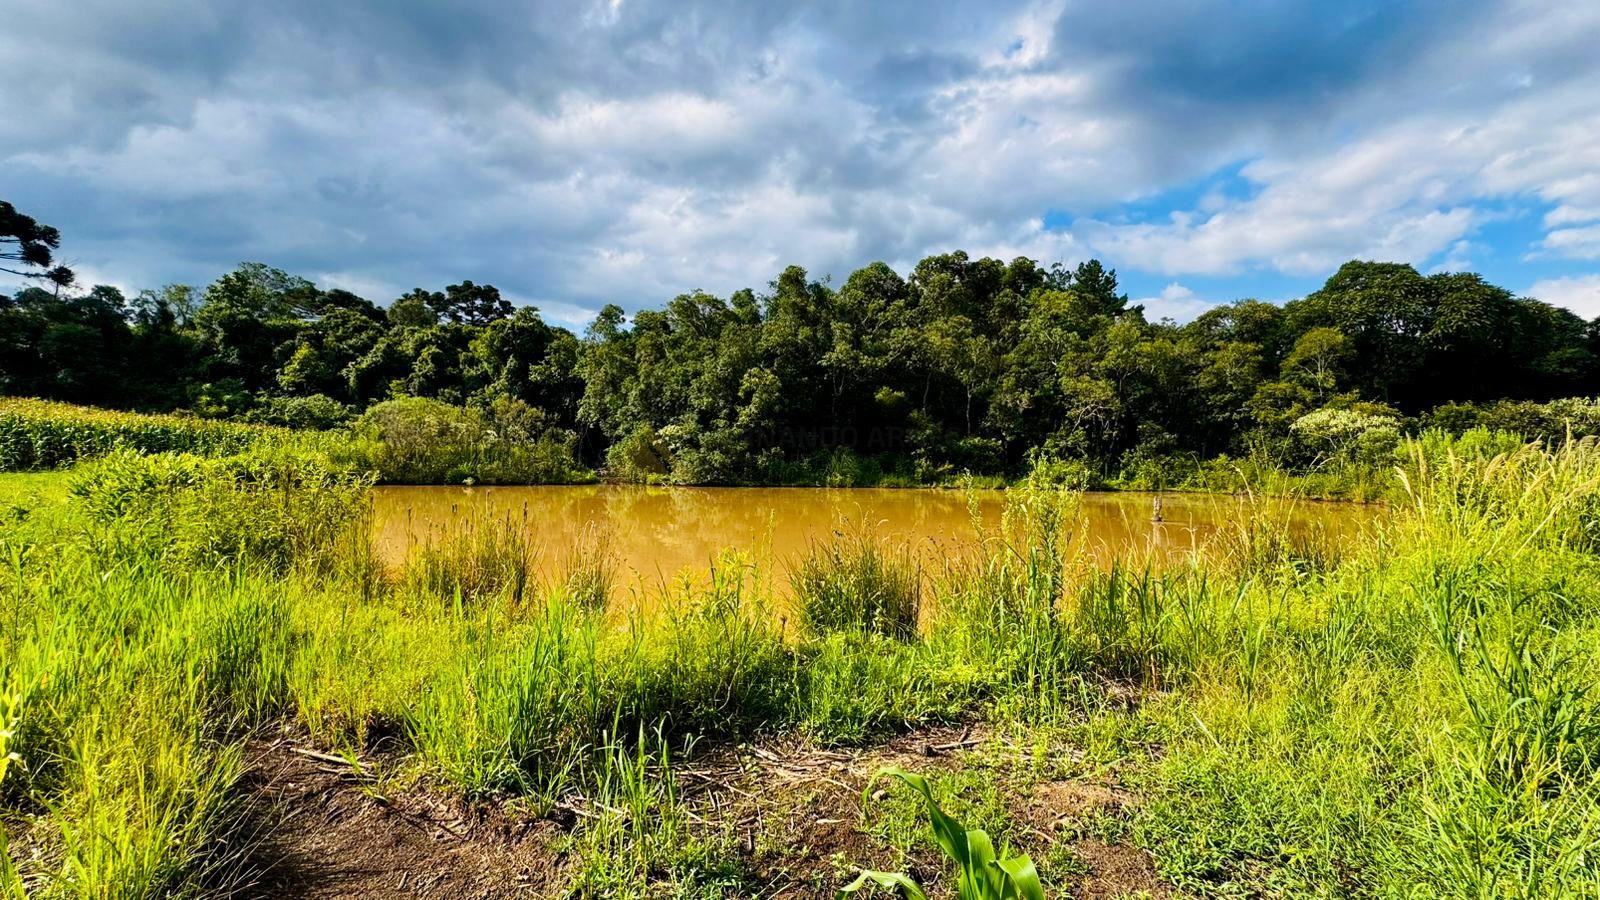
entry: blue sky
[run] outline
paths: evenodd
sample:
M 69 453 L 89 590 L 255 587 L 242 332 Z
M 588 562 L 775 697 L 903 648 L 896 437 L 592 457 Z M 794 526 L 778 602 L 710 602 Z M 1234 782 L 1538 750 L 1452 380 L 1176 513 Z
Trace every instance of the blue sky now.
M 1600 316 L 1600 2 L 1506 2 L 911 2 L 779 4 L 685 0 L 596 0 L 575 3 L 160 0 L 0 0 L 0 51 L 8 81 L 0 97 L 0 196 L 64 232 L 64 257 L 88 279 L 135 289 L 176 281 L 203 284 L 242 260 L 260 260 L 384 303 L 411 287 L 486 280 L 557 321 L 580 326 L 607 301 L 635 310 L 696 287 L 719 293 L 764 284 L 790 262 L 836 280 L 879 258 L 904 271 L 924 254 L 952 249 L 1048 262 L 1103 258 L 1153 314 L 1188 319 L 1214 301 L 1302 296 L 1350 257 L 1410 262 L 1424 271 L 1473 269 L 1514 290 Z

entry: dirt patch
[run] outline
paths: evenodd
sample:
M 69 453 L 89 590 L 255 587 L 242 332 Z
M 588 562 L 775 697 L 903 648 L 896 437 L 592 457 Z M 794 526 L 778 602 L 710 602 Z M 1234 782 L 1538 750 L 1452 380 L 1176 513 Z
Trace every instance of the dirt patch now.
M 1171 888 L 1160 881 L 1150 855 L 1142 849 L 1122 841 L 1111 842 L 1093 837 L 1072 838 L 1074 834 L 1083 834 L 1078 827 L 1100 817 L 1119 817 L 1137 802 L 1137 797 L 1112 780 L 1067 779 L 1040 783 L 1027 788 L 1016 809 L 1017 820 L 1047 840 L 1071 840 L 1070 850 L 1087 871 L 1073 879 L 1072 897 L 1082 900 L 1111 900 L 1127 896 L 1172 897 Z
M 1059 831 L 1076 822 L 1101 814 L 1115 815 L 1133 802 L 1133 795 L 1113 784 L 1096 781 L 1071 779 L 1039 783 L 1028 790 L 1017 811 L 1019 821 L 1045 835 Z
M 245 787 L 259 812 L 256 831 L 261 834 L 249 860 L 259 873 L 243 896 L 251 898 L 310 898 L 314 900 L 386 900 L 390 898 L 433 898 L 437 900 L 487 900 L 491 898 L 548 896 L 562 881 L 558 859 L 550 843 L 561 830 L 551 822 L 519 818 L 494 804 L 471 805 L 418 787 L 387 793 L 369 777 L 336 758 L 323 756 L 295 741 L 286 739 L 252 745 Z
M 422 787 L 394 788 L 370 778 L 371 765 L 358 770 L 346 760 L 316 751 L 303 733 L 253 743 L 248 750 L 249 770 L 242 787 L 257 815 L 249 832 L 248 890 L 230 892 L 254 900 L 295 897 L 313 900 L 384 900 L 415 897 L 455 900 L 559 896 L 570 875 L 554 841 L 582 819 L 582 809 L 567 809 L 563 821 L 520 817 L 495 802 L 474 804 Z M 861 792 L 875 771 L 890 764 L 927 772 L 950 768 L 985 737 L 973 726 L 921 730 L 870 749 L 830 750 L 791 740 L 713 750 L 677 767 L 681 796 L 703 828 L 731 831 L 755 881 L 793 897 L 833 897 L 840 876 L 857 864 L 889 865 L 890 854 L 859 829 Z M 937 877 L 937 868 L 930 866 L 920 875 Z
M 706 820 L 734 827 L 740 853 L 752 879 L 770 893 L 790 898 L 834 898 L 840 885 L 852 878 L 858 866 L 903 869 L 927 886 L 936 886 L 944 870 L 936 856 L 904 861 L 862 829 L 862 793 L 871 778 L 886 765 L 931 774 L 954 769 L 988 738 L 988 729 L 977 725 L 956 725 L 923 729 L 870 748 L 822 749 L 795 740 L 736 748 L 711 754 L 679 770 L 685 797 Z
M 1070 882 L 1071 896 L 1106 900 L 1143 891 L 1154 897 L 1169 897 L 1148 854 L 1131 846 L 1090 837 L 1072 823 L 1121 814 L 1136 799 L 1112 780 L 1015 781 L 991 755 L 1022 752 L 979 724 L 924 729 L 867 749 L 824 749 L 793 739 L 708 750 L 673 766 L 691 821 L 736 858 L 751 895 L 831 899 L 860 866 L 906 871 L 936 897 L 950 895 L 947 865 L 935 850 L 904 857 L 868 828 L 862 817 L 862 792 L 879 769 L 891 765 L 939 777 L 981 766 L 997 778 L 1024 849 L 1040 860 L 1050 847 L 1066 843 L 1082 866 Z M 441 790 L 390 788 L 341 760 L 312 750 L 303 735 L 252 745 L 246 790 L 261 812 L 260 839 L 251 861 L 260 871 L 246 897 L 369 900 L 415 897 L 455 900 L 559 896 L 576 872 L 558 850 L 557 839 L 595 814 L 577 795 L 559 806 L 554 819 L 532 819 L 498 803 L 467 803 Z M 1054 891 L 1066 896 L 1066 878 L 1058 873 Z
M 1168 898 L 1173 896 L 1171 889 L 1158 878 L 1152 858 L 1145 850 L 1123 843 L 1112 844 L 1092 839 L 1086 839 L 1073 844 L 1073 853 L 1088 867 L 1088 873 L 1078 880 L 1072 896 L 1078 900 L 1111 900 L 1141 893 L 1153 898 Z

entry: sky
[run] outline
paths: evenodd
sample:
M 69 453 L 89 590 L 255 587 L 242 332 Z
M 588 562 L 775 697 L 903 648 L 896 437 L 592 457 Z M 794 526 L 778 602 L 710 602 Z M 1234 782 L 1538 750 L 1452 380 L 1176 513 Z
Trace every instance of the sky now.
M 949 251 L 1072 264 L 1094 256 L 1108 263 L 1151 318 L 1187 320 L 1218 301 L 1302 297 L 1349 258 L 1410 262 L 1423 272 L 1473 270 L 1518 293 L 1600 315 L 1600 2 L 1130 1 L 789 3 L 611 0 L 572 3 L 277 0 L 0 0 L 0 197 L 63 232 L 62 256 L 84 279 L 134 290 L 174 282 L 205 284 L 242 261 L 257 260 L 385 303 L 412 287 L 487 281 L 560 323 L 579 328 L 608 301 L 636 311 L 697 287 L 718 294 L 765 285 L 790 263 L 837 283 L 875 259 L 905 272 L 925 254 Z

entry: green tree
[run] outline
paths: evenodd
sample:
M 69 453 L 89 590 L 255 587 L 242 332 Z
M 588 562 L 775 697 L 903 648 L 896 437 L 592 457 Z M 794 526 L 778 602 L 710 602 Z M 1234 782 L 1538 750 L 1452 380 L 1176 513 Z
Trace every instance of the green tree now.
M 75 275 L 67 266 L 54 264 L 54 252 L 59 249 L 60 235 L 56 228 L 41 224 L 31 217 L 20 212 L 10 202 L 0 201 L 0 271 L 27 278 L 41 280 L 51 284 L 57 294 L 74 283 Z
M 435 293 L 427 295 L 427 301 L 439 319 L 453 323 L 480 327 L 510 316 L 513 310 L 512 304 L 492 285 L 478 285 L 468 280 L 447 287 L 442 294 Z
M 207 286 L 194 319 L 193 329 L 205 352 L 205 375 L 208 380 L 239 379 L 248 392 L 264 391 L 274 386 L 280 359 L 294 352 L 292 341 L 314 311 L 321 294 L 311 282 L 260 263 L 246 263 Z

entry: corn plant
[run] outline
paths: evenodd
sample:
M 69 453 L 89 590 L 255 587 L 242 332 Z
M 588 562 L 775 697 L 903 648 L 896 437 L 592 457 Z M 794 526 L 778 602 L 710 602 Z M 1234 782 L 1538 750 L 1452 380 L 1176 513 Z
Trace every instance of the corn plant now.
M 930 782 L 922 776 L 892 766 L 880 770 L 864 791 L 864 801 L 879 777 L 890 776 L 897 778 L 921 794 L 926 803 L 935 841 L 955 865 L 958 900 L 1043 900 L 1045 895 L 1033 861 L 1025 854 L 1012 855 L 1004 846 L 998 855 L 987 833 L 980 829 L 969 829 L 944 813 L 934 799 Z M 842 889 L 841 895 L 855 893 L 870 885 L 897 890 L 906 900 L 926 900 L 926 893 L 909 876 L 902 874 L 863 870 L 856 880 Z
M 0 715 L 0 785 L 3 785 L 8 767 L 13 763 L 20 762 L 20 757 L 8 748 L 16 728 L 15 697 L 5 697 L 3 701 L 3 711 Z M 0 896 L 26 897 L 27 893 L 12 863 L 4 825 L 0 822 Z
M 128 413 L 32 399 L 0 398 L 0 472 L 50 469 L 68 466 L 82 459 L 103 456 L 117 449 L 128 449 L 143 453 L 186 452 L 207 455 L 236 454 L 262 443 L 281 444 L 291 439 L 291 432 L 275 428 L 210 421 L 184 416 Z

